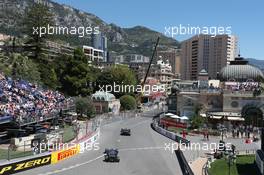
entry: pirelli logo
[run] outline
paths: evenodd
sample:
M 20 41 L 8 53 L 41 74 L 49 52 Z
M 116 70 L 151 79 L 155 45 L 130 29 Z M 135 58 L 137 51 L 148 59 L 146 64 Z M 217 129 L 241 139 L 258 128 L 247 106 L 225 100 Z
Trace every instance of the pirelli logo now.
M 46 155 L 48 156 L 44 156 L 30 159 L 21 161 L 14 163 L 3 165 L 0 166 L 0 175 L 6 175 L 13 174 L 24 171 L 38 167 L 44 166 L 50 164 L 51 162 L 51 155 Z
M 52 159 L 51 163 L 53 164 L 66 159 L 71 157 L 79 153 L 80 151 L 80 146 L 78 145 L 75 146 L 65 150 L 59 151 L 52 153 Z

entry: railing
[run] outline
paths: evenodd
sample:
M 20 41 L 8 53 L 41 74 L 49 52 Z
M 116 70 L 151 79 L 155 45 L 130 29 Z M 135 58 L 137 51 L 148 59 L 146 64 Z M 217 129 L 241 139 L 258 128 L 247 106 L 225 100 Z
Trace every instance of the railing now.
M 184 156 L 182 151 L 178 149 L 179 150 L 175 150 L 175 153 L 179 162 L 180 167 L 183 175 L 194 175 L 194 174 L 187 161 Z
M 205 175 L 211 175 L 209 171 L 209 162 L 208 160 L 204 166 L 203 165 L 202 174 Z
M 158 126 L 159 115 L 153 117 L 153 123 L 151 125 L 152 128 L 159 133 L 179 143 L 185 144 L 188 145 L 190 144 L 190 141 L 177 135 L 174 133 L 166 130 Z M 194 175 L 194 174 L 181 150 L 179 149 L 174 151 L 178 159 L 183 175 Z

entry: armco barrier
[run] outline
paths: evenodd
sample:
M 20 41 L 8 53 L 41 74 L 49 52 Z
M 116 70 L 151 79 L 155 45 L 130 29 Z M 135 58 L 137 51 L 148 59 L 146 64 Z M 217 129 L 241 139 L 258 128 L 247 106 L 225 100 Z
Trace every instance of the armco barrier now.
M 177 157 L 181 170 L 183 175 L 194 175 L 194 174 L 185 158 L 182 151 L 180 150 L 175 150 L 175 153 Z
M 157 132 L 179 143 L 182 143 L 188 145 L 190 144 L 190 141 L 179 136 L 174 133 L 164 129 L 158 126 L 156 119 L 158 117 L 154 118 L 153 119 L 153 123 L 151 123 L 151 127 Z M 194 174 L 191 169 L 183 154 L 181 150 L 175 150 L 176 155 L 180 165 L 183 175 L 194 175 Z
M 24 171 L 35 168 L 51 164 L 51 156 L 49 153 L 48 155 L 37 157 L 25 160 L 23 160 L 16 162 L 5 164 L 0 166 L 0 175 L 6 175 L 13 174 Z
M 188 145 L 190 144 L 190 141 L 179 136 L 174 133 L 164 129 L 160 127 L 159 127 L 155 122 L 151 124 L 152 128 L 159 133 L 179 143 L 180 143 Z

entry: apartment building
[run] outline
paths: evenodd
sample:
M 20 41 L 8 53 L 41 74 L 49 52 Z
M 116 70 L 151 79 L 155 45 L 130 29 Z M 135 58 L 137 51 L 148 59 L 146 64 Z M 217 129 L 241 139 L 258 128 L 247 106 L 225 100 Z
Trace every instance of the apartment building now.
M 157 51 L 157 57 L 155 58 L 162 59 L 164 61 L 169 60 L 170 63 L 172 67 L 172 72 L 178 76 L 179 78 L 180 74 L 180 64 L 181 66 L 180 60 L 181 62 L 180 58 L 180 54 L 181 50 L 180 49 L 170 48 L 170 49 L 162 51 L 160 50 Z
M 237 53 L 237 39 L 235 36 L 221 35 L 211 36 L 213 35 L 197 35 L 193 37 L 182 42 L 181 47 L 181 65 L 180 70 L 181 74 L 181 78 L 187 80 L 196 80 L 200 71 L 204 69 L 208 72 L 209 78 L 213 79 L 217 78 L 218 75 L 221 69 L 227 65 L 230 61 L 234 60 Z
M 87 56 L 87 60 L 89 61 L 96 62 L 100 62 L 104 61 L 104 51 L 99 49 L 96 49 L 90 46 L 83 46 L 83 50 L 85 55 Z

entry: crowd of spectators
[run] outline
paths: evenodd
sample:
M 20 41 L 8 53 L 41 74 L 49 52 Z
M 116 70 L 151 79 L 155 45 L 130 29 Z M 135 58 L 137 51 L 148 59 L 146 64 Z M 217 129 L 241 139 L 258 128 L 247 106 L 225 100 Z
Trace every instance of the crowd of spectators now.
M 45 120 L 48 117 L 52 117 L 53 115 L 57 115 L 68 102 L 68 100 L 62 94 L 57 91 L 48 90 L 44 89 L 37 85 L 28 82 L 23 80 L 14 80 L 9 77 L 7 77 L 0 73 L 0 121 L 8 119 L 15 121 L 21 124 L 26 123 Z
M 236 91 L 253 91 L 259 89 L 260 89 L 260 83 L 256 82 L 242 82 L 244 83 L 236 82 L 237 83 L 230 82 L 233 84 L 228 85 L 230 84 L 226 83 L 226 88 L 227 90 Z

